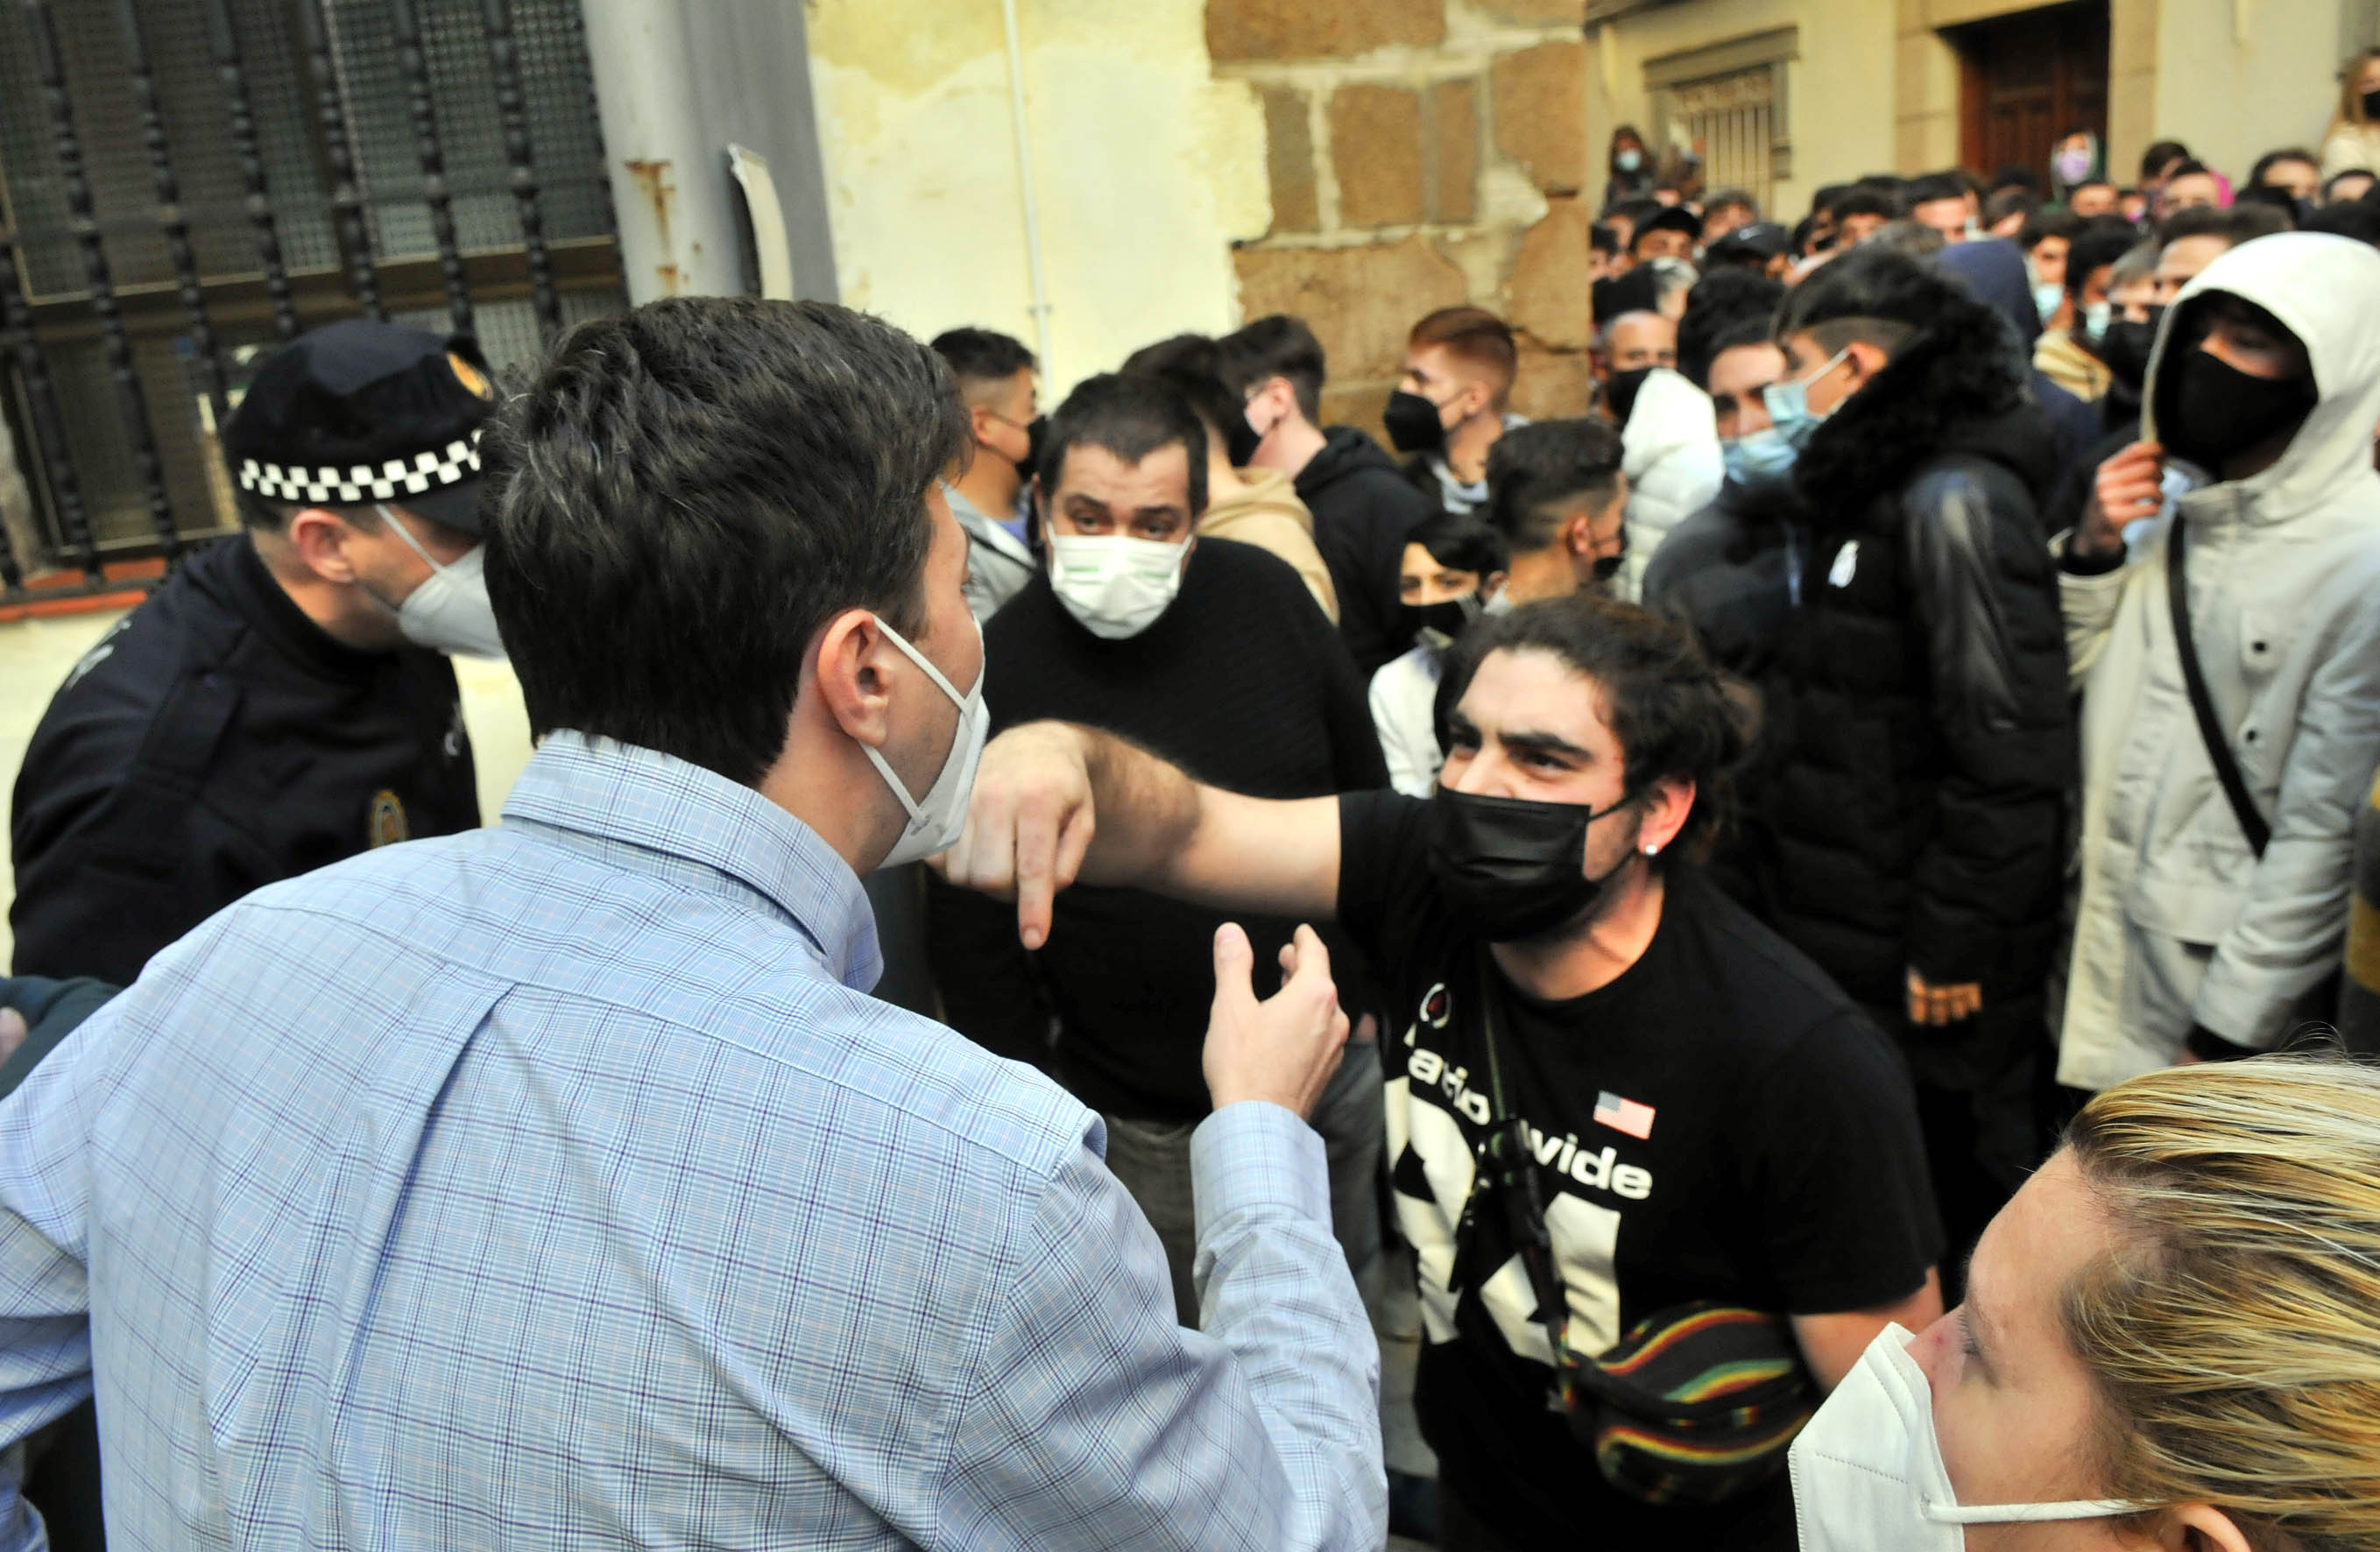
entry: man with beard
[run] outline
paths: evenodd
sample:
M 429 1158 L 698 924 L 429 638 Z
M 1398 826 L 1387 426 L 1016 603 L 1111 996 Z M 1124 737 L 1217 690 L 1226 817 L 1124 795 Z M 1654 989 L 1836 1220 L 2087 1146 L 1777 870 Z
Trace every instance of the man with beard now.
M 1831 1388 L 1888 1319 L 1916 1328 L 1940 1307 L 1933 1267 L 1940 1249 L 1907 1084 L 1884 1040 L 1815 966 L 1703 880 L 1690 858 L 1726 805 L 1726 771 L 1741 746 L 1718 677 L 1675 625 L 1591 594 L 1483 619 L 1455 648 L 1443 688 L 1448 758 L 1427 801 L 1385 792 L 1272 802 L 1202 784 L 1149 753 L 1098 731 L 1045 721 L 1009 732 L 987 750 L 965 837 L 944 861 L 953 880 L 1017 900 L 1017 928 L 1030 941 L 1046 931 L 1058 889 L 1130 884 L 1217 907 L 1332 916 L 1393 976 L 1385 1095 L 1396 1206 L 1416 1255 L 1426 1337 L 1415 1405 L 1440 1467 L 1441 1547 L 1791 1548 L 1793 1506 L 1782 1473 L 1715 1504 L 1651 1503 L 1614 1484 L 1548 1398 L 1559 1359 L 1591 1363 L 1647 1318 L 1665 1325 L 1689 1302 L 1711 1301 L 1775 1316 L 1779 1355 Z

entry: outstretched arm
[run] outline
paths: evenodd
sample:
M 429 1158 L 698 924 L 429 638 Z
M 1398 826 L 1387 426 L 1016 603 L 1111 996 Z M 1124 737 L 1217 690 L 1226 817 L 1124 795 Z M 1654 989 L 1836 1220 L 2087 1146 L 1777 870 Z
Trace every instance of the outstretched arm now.
M 1335 915 L 1340 855 L 1336 797 L 1265 801 L 1197 783 L 1179 769 L 1111 734 L 1049 721 L 1011 729 L 989 745 L 978 769 L 965 833 L 935 866 L 952 882 L 1016 903 L 1021 940 L 1031 950 L 1048 938 L 1054 893 L 1076 881 L 1143 888 L 1215 908 L 1319 919 Z

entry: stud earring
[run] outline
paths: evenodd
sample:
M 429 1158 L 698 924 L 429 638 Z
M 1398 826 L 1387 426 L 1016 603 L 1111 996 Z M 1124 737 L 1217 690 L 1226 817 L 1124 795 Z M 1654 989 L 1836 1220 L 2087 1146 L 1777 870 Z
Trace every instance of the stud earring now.
M 1660 848 L 1658 843 L 1646 843 L 1644 847 L 1644 855 L 1649 857 L 1657 855 Z

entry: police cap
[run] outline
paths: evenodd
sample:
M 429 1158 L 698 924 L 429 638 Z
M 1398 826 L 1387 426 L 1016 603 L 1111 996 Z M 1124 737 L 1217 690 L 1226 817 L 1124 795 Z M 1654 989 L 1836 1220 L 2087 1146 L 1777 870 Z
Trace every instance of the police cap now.
M 485 359 L 474 339 L 368 320 L 348 320 L 306 333 L 264 361 L 221 433 L 225 459 L 239 489 L 271 503 L 336 508 L 389 503 L 468 535 L 480 535 L 480 428 L 495 406 Z

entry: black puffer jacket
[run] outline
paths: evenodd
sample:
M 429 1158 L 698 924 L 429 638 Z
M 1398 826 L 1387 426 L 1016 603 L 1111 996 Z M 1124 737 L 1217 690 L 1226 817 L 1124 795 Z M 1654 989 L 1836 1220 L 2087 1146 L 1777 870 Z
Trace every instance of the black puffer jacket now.
M 1987 1012 L 2037 993 L 2046 975 L 2056 928 L 2064 803 L 2074 756 L 2055 565 L 2041 538 L 2038 509 L 2058 472 L 2051 429 L 2028 395 L 2003 323 L 1982 305 L 1961 304 L 1944 313 L 1816 430 L 1795 474 L 1815 535 L 1798 612 L 1785 649 L 1779 763 L 1762 795 L 1769 873 L 1763 892 L 1773 923 L 1865 1005 L 1899 1008 L 1910 966 L 1936 984 L 1982 983 Z

